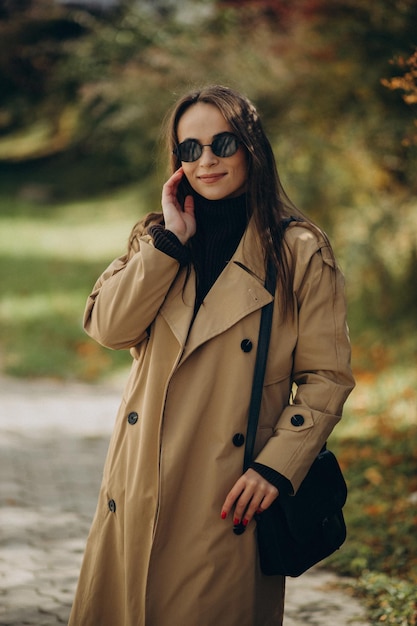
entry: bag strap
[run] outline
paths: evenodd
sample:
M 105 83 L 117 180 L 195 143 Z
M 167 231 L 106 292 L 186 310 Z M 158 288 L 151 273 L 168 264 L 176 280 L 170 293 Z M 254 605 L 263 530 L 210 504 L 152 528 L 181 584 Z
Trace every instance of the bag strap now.
M 246 441 L 244 454 L 243 473 L 247 470 L 252 460 L 262 395 L 269 344 L 272 322 L 274 299 L 262 309 L 261 316 L 258 344 L 255 365 L 247 428 Z M 277 275 L 275 265 L 270 261 L 267 268 L 267 274 L 265 283 L 265 287 L 274 297 L 275 293 Z
M 262 395 L 262 394 L 272 322 L 274 299 L 262 309 L 254 375 L 249 411 L 247 429 L 243 468 L 243 473 L 247 470 L 252 461 Z M 265 288 L 275 297 L 276 284 L 277 280 L 277 273 L 275 265 L 269 260 L 267 266 L 267 270 L 265 284 Z M 290 216 L 282 220 L 283 231 L 286 229 L 292 221 L 303 222 L 301 218 Z

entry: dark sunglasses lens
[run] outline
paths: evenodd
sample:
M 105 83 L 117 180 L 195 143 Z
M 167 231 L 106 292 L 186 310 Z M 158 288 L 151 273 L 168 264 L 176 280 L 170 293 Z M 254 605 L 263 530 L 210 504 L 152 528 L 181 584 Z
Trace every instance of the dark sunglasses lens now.
M 201 157 L 202 151 L 202 147 L 196 140 L 185 140 L 185 141 L 178 145 L 177 152 L 179 159 L 184 162 L 191 162 L 195 161 Z
M 239 141 L 236 136 L 230 133 L 223 133 L 215 138 L 211 146 L 213 153 L 217 156 L 222 158 L 232 156 L 237 152 L 239 145 Z M 193 162 L 199 159 L 202 155 L 203 147 L 197 140 L 191 139 L 187 139 L 178 145 L 175 151 L 179 159 L 183 162 Z
M 222 158 L 227 157 L 234 155 L 237 151 L 239 146 L 238 140 L 236 136 L 232 134 L 224 134 L 219 136 L 213 141 L 212 148 L 214 154 Z

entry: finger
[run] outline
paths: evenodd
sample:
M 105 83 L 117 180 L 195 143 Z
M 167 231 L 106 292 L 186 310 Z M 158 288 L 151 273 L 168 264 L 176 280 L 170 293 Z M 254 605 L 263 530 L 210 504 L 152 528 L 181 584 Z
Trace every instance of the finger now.
M 247 487 L 237 500 L 236 505 L 234 510 L 233 519 L 234 524 L 238 524 L 242 522 L 246 526 L 251 519 L 253 514 L 248 512 L 252 510 L 252 509 L 256 510 L 262 500 L 263 495 L 257 495 L 252 489 Z
M 183 169 L 181 166 L 179 169 L 174 172 L 174 173 L 167 182 L 175 188 L 175 191 L 178 187 L 178 185 L 184 175 Z
M 221 515 L 224 520 L 227 517 L 232 509 L 237 499 L 241 494 L 244 488 L 244 481 L 242 476 L 235 484 L 227 495 L 222 507 L 222 511 Z
M 194 200 L 193 196 L 189 195 L 187 195 L 184 202 L 184 212 L 188 214 L 193 217 L 194 217 Z
M 163 193 L 162 191 L 163 200 L 167 200 L 171 202 L 176 199 L 176 195 L 179 183 L 183 176 L 183 171 L 182 167 L 177 170 L 174 173 L 165 183 L 163 186 Z
M 224 520 L 235 505 L 233 517 L 233 521 L 235 525 L 243 522 L 245 526 L 249 523 L 259 509 L 264 510 L 269 507 L 279 494 L 278 489 L 254 470 L 250 469 L 240 477 L 228 494 L 222 508 L 221 516 Z
M 171 175 L 167 182 L 179 180 L 183 177 L 184 174 L 183 167 L 181 166 Z
M 183 170 L 184 169 L 180 168 L 174 172 L 165 183 L 163 187 L 169 189 L 173 186 L 178 185 L 179 182 L 182 178 L 184 174 L 183 175 Z
M 259 506 L 260 512 L 262 512 L 269 508 L 279 495 L 279 492 L 277 488 L 273 487 L 273 489 L 267 493 L 262 501 Z
M 254 472 L 252 473 L 246 473 L 240 477 L 228 494 L 222 508 L 222 518 L 226 517 L 235 505 L 234 517 L 233 521 L 236 523 L 240 522 L 247 507 L 258 487 L 260 476 Z M 259 491 L 257 502 L 258 505 L 266 493 Z M 261 479 L 261 482 L 265 484 L 265 486 L 269 484 L 266 480 Z
M 239 479 L 226 498 L 222 511 L 226 513 L 226 517 L 234 506 L 233 521 L 235 525 L 239 524 L 243 519 L 245 513 L 251 503 L 257 488 L 257 482 L 248 478 L 245 474 Z M 261 501 L 265 493 L 259 491 L 256 501 L 257 506 Z M 223 513 L 221 517 L 225 517 Z
M 268 509 L 271 505 L 276 499 L 279 495 L 278 489 L 268 482 L 264 496 L 260 498 L 260 492 L 258 491 L 254 496 L 245 514 L 243 522 L 245 526 L 254 518 L 256 514 L 259 514 Z

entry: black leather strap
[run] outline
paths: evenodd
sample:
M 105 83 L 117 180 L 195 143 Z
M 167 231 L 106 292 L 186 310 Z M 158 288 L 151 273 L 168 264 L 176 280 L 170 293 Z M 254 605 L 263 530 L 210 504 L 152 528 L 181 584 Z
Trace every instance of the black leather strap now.
M 269 344 L 272 322 L 274 300 L 273 300 L 262 309 L 258 344 L 256 358 L 251 398 L 249 407 L 249 411 L 243 467 L 243 473 L 247 470 L 252 461 L 261 401 Z M 267 274 L 265 283 L 265 287 L 275 298 L 276 278 L 276 269 L 273 263 L 269 261 L 267 269 Z
M 274 300 L 262 309 L 258 344 L 251 398 L 250 402 L 248 420 L 245 450 L 244 454 L 243 473 L 247 470 L 253 459 L 253 453 L 256 436 L 266 366 L 269 344 L 272 322 Z M 275 265 L 269 259 L 267 267 L 267 273 L 265 283 L 265 287 L 275 298 L 275 294 L 277 279 L 277 273 Z M 294 221 L 303 221 L 299 218 L 291 216 L 282 221 L 283 229 L 286 230 L 290 223 Z

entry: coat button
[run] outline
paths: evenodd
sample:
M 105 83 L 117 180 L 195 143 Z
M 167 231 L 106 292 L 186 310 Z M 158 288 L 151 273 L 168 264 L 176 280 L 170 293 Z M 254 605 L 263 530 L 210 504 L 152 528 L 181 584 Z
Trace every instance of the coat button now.
M 129 424 L 134 425 L 138 420 L 138 413 L 136 412 L 130 412 L 127 418 Z
M 233 531 L 236 535 L 240 535 L 244 533 L 246 529 L 246 527 L 242 524 L 244 523 L 240 523 L 238 524 L 233 526 Z
M 252 350 L 253 346 L 252 342 L 251 340 L 246 338 L 247 339 L 242 340 L 241 344 L 240 345 L 241 349 L 246 353 L 250 352 Z
M 116 504 L 114 500 L 112 499 L 110 499 L 108 503 L 109 510 L 113 513 L 115 513 L 116 509 Z
M 245 439 L 244 435 L 241 433 L 237 433 L 233 436 L 232 440 L 233 444 L 237 447 L 241 447 L 244 443 Z
M 305 420 L 303 416 L 299 414 L 297 414 L 292 416 L 290 421 L 293 426 L 298 427 L 303 425 Z

